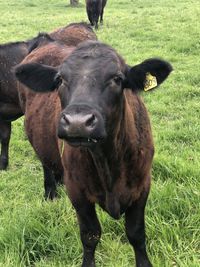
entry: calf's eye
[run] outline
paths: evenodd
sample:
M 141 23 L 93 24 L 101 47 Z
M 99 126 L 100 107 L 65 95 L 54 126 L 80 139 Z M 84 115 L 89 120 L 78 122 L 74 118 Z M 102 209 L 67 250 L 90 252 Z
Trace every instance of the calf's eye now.
M 117 76 L 113 78 L 114 81 L 118 86 L 121 85 L 122 79 L 122 77 L 118 76 Z
M 54 84 L 56 88 L 60 88 L 59 87 L 62 83 L 62 78 L 60 74 L 58 73 L 54 78 Z

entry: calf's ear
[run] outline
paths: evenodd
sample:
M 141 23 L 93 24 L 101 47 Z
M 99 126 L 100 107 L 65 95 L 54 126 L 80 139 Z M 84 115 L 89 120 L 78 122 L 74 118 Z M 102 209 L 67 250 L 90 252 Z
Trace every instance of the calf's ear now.
M 124 83 L 124 88 L 130 88 L 134 91 L 138 91 L 143 90 L 147 91 L 156 87 L 164 81 L 168 76 L 172 70 L 172 68 L 171 64 L 166 61 L 156 58 L 151 58 L 153 59 L 148 59 L 142 62 L 142 63 L 132 67 L 128 66 L 127 67 L 125 76 L 126 76 Z
M 26 63 L 28 64 L 23 64 L 16 66 L 14 70 L 16 78 L 23 84 L 25 85 L 34 91 L 39 92 L 48 92 L 53 91 L 58 88 L 61 82 L 62 82 L 61 77 L 58 72 L 56 68 L 36 63 Z

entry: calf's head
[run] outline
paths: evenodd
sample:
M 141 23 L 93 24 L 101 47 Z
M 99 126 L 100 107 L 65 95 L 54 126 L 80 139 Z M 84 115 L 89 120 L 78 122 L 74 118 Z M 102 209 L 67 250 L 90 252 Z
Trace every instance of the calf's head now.
M 19 65 L 15 70 L 16 76 L 21 82 L 36 92 L 47 92 L 57 90 L 59 94 L 62 108 L 58 130 L 58 136 L 64 139 L 70 144 L 74 146 L 90 146 L 105 140 L 110 134 L 114 126 L 121 117 L 124 103 L 123 90 L 130 87 L 134 93 L 144 89 L 146 83 L 148 82 L 147 77 L 153 77 L 154 81 L 153 87 L 157 86 L 165 80 L 173 68 L 168 62 L 158 59 L 148 59 L 138 65 L 131 67 L 125 64 L 124 60 L 120 57 L 114 49 L 107 45 L 96 41 L 88 41 L 79 45 L 64 62 L 64 63 L 57 68 L 52 67 L 35 63 L 31 63 Z

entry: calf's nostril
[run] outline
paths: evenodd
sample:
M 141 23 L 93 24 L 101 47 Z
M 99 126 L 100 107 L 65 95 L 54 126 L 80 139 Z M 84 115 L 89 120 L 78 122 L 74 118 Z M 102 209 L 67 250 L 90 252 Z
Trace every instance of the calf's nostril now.
M 65 125 L 66 124 L 68 127 L 70 124 L 70 115 L 64 114 L 63 114 L 61 119 Z
M 85 126 L 88 127 L 94 127 L 96 123 L 97 120 L 94 114 L 89 114 L 87 118 L 86 117 Z

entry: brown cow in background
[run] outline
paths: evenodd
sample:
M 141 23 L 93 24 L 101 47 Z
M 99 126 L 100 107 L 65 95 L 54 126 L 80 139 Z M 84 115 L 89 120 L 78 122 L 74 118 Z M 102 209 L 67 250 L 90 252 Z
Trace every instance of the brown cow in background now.
M 125 224 L 127 237 L 135 252 L 137 267 L 148 267 L 152 266 L 148 258 L 145 245 L 145 228 L 144 211 L 151 184 L 151 168 L 154 151 L 150 123 L 147 111 L 137 91 L 155 87 L 164 81 L 172 70 L 171 65 L 167 62 L 156 58 L 147 60 L 133 67 L 126 65 L 123 59 L 112 47 L 96 41 L 88 41 L 80 44 L 77 48 L 64 46 L 54 43 L 33 51 L 16 69 L 17 78 L 36 93 L 21 85 L 19 89 L 20 94 L 24 100 L 23 104 L 25 112 L 25 123 L 28 136 L 48 175 L 52 175 L 54 171 L 60 168 L 61 162 L 64 169 L 64 178 L 69 197 L 76 211 L 80 227 L 80 232 L 84 250 L 82 267 L 95 267 L 94 253 L 101 236 L 101 228 L 95 210 L 96 202 L 115 219 L 119 219 L 121 215 L 125 213 Z M 45 94 L 41 94 L 37 92 L 50 92 Z
M 0 140 L 1 144 L 0 165 L 0 170 L 5 170 L 7 167 L 9 158 L 8 154 L 9 144 L 11 132 L 11 122 L 17 119 L 23 115 L 23 112 L 19 104 L 17 85 L 16 79 L 12 72 L 12 68 L 23 60 L 25 56 L 33 50 L 49 41 L 53 41 L 55 39 L 60 41 L 67 45 L 76 45 L 81 42 L 85 40 L 96 40 L 97 38 L 91 27 L 84 23 L 72 23 L 67 26 L 57 29 L 50 33 L 49 35 L 45 33 L 41 33 L 36 37 L 30 40 L 26 41 L 9 43 L 0 45 Z
M 67 26 L 59 28 L 55 30 L 49 34 L 53 39 L 63 42 L 65 45 L 74 46 L 75 46 L 81 42 L 88 40 L 97 40 L 97 37 L 95 33 L 91 27 L 87 23 L 81 22 L 83 23 L 72 23 Z
M 92 26 L 95 26 L 95 29 L 98 29 L 98 24 L 99 18 L 100 16 L 100 23 L 103 23 L 103 18 L 104 8 L 107 2 L 107 0 L 86 0 L 86 9 L 88 18 Z

